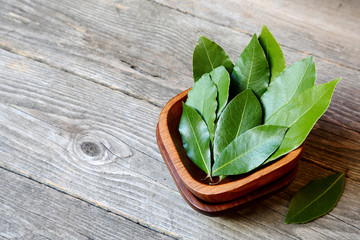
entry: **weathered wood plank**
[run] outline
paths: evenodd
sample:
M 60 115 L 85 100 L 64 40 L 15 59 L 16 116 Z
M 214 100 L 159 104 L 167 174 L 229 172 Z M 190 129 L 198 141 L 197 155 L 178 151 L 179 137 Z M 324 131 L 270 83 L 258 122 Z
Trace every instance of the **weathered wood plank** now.
M 290 27 L 295 22 L 283 17 L 278 21 L 266 12 L 261 13 L 265 18 L 280 28 L 273 30 L 283 47 L 288 62 L 294 62 L 309 53 L 317 55 L 318 83 L 340 76 L 344 78 L 337 88 L 331 107 L 309 137 L 304 155 L 307 160 L 323 166 L 317 169 L 312 163 L 305 163 L 296 181 L 287 191 L 234 215 L 211 219 L 197 214 L 183 202 L 158 152 L 155 139 L 155 126 L 161 106 L 170 98 L 191 85 L 191 54 L 197 38 L 201 33 L 222 44 L 234 61 L 250 38 L 249 33 L 260 30 L 261 24 L 252 18 L 226 14 L 212 6 L 209 11 L 221 21 L 227 19 L 241 26 L 233 30 L 225 23 L 219 24 L 210 22 L 199 7 L 205 2 L 195 3 L 195 14 L 188 14 L 152 1 L 113 2 L 108 0 L 71 2 L 43 1 L 2 2 L 0 12 L 0 48 L 7 51 L 0 51 L 0 148 L 2 155 L 0 165 L 92 203 L 172 236 L 206 239 L 213 238 L 313 238 L 317 239 L 340 238 L 356 239 L 359 234 L 358 183 L 348 179 L 343 197 L 337 208 L 328 215 L 307 225 L 283 225 L 283 219 L 290 195 L 307 180 L 336 171 L 348 169 L 348 178 L 360 180 L 359 145 L 360 120 L 359 109 L 358 55 L 356 49 L 346 50 L 352 46 L 347 43 L 351 36 L 337 40 L 321 29 L 316 29 L 315 33 L 296 36 L 296 31 L 303 31 L 305 23 Z M 340 46 L 347 55 L 337 54 L 339 49 L 332 46 Z M 315 44 L 318 37 L 324 40 L 319 47 Z
M 154 130 L 159 111 L 158 108 L 115 91 L 33 61 L 11 54 L 14 59 L 21 62 L 26 71 L 15 76 L 12 70 L 4 70 L 5 81 L 1 81 L 1 112 L 5 114 L 0 116 L 1 136 L 1 165 L 47 184 L 122 215 L 129 216 L 143 224 L 170 234 L 187 238 L 195 238 L 200 230 L 204 237 L 222 237 L 235 238 L 239 236 L 270 236 L 272 231 L 257 233 L 255 229 L 251 230 L 246 222 L 232 222 L 210 219 L 195 212 L 182 200 L 155 146 Z M 100 150 L 93 158 L 79 148 L 85 142 L 91 142 L 97 145 Z M 6 62 L 10 60 L 6 52 L 1 59 Z
M 320 234 L 322 238 L 326 239 L 328 233 L 331 239 L 358 239 L 360 228 L 360 209 L 354 208 L 360 199 L 360 196 L 355 194 L 355 192 L 360 191 L 360 186 L 357 182 L 347 179 L 345 185 L 345 190 L 337 206 L 328 215 L 333 216 L 329 219 L 328 216 L 317 219 L 314 223 L 314 230 Z M 280 217 L 285 217 L 287 210 L 287 206 L 292 196 L 302 187 L 312 180 L 324 177 L 335 173 L 331 171 L 327 171 L 308 162 L 301 161 L 298 175 L 294 182 L 284 191 L 277 196 L 264 201 L 262 206 L 278 213 Z M 290 224 L 285 227 L 284 231 L 296 230 L 292 228 L 300 227 L 293 224 Z M 307 224 L 304 224 L 301 228 L 306 232 Z M 271 218 L 267 218 L 261 221 L 271 222 Z M 339 225 L 339 222 L 346 222 L 346 225 Z M 270 223 L 274 227 L 278 226 L 276 224 Z M 324 226 L 332 226 L 328 229 Z M 284 200 L 286 204 L 281 204 Z M 278 227 L 282 229 L 283 225 Z
M 70 4 L 63 2 L 49 1 L 45 4 L 41 1 L 24 2 L 20 4 L 12 2 L 5 4 L 0 15 L 1 24 L 0 29 L 0 47 L 6 50 L 66 71 L 73 74 L 159 106 L 163 106 L 166 101 L 192 84 L 191 73 L 191 56 L 194 45 L 198 36 L 203 33 L 221 44 L 235 60 L 250 38 L 249 34 L 229 28 L 229 26 L 212 23 L 200 16 L 205 11 L 197 11 L 197 15 L 187 14 L 152 1 L 137 1 L 116 3 L 109 1 L 97 1 L 80 1 Z M 336 89 L 331 107 L 317 126 L 327 133 L 326 138 L 318 134 L 310 134 L 304 157 L 324 166 L 329 165 L 338 172 L 349 168 L 348 176 L 355 180 L 360 180 L 359 167 L 360 144 L 359 140 L 360 128 L 360 84 L 358 80 L 359 71 L 351 67 L 342 66 L 330 61 L 334 56 L 330 55 L 323 56 L 318 54 L 317 61 L 318 83 L 322 83 L 339 76 L 344 77 Z M 290 63 L 307 56 L 303 52 L 295 49 L 304 42 L 307 35 L 295 38 L 288 35 L 282 36 L 281 33 L 293 34 L 299 29 L 291 30 L 288 26 L 283 28 L 275 28 L 274 35 L 279 35 L 281 44 L 290 38 L 291 46 L 284 45 L 284 53 Z M 216 4 L 210 4 L 208 8 L 219 16 L 219 22 L 226 16 L 223 11 L 216 12 Z M 256 29 L 260 29 L 261 23 L 244 24 L 244 29 Z M 313 47 L 315 52 L 322 51 L 327 54 L 332 48 L 328 46 L 325 50 L 323 45 Z M 338 143 L 342 143 L 342 150 L 333 155 Z M 15 63 L 9 63 L 9 67 L 22 69 Z M 234 14 L 227 14 L 226 18 L 239 18 Z M 197 1 L 194 6 L 200 7 L 202 1 Z M 359 57 L 355 50 L 348 53 Z M 328 36 L 318 33 L 313 33 L 318 36 Z M 330 152 L 324 151 L 325 147 L 330 148 Z M 80 13 L 79 9 L 89 9 Z M 315 144 L 322 141 L 322 145 Z M 345 144 L 350 141 L 351 145 Z
M 50 188 L 44 185 L 0 168 L 0 210 L 0 237 L 7 239 L 173 239 L 173 238 L 144 227 L 136 223 L 75 198 Z
M 360 190 L 358 183 L 351 180 L 347 179 L 344 193 L 337 206 L 329 214 L 310 223 L 301 225 L 293 224 L 286 225 L 284 224 L 279 224 L 285 217 L 287 211 L 287 207 L 292 195 L 307 183 L 312 180 L 334 174 L 331 172 L 315 166 L 307 162 L 301 161 L 298 175 L 294 182 L 284 191 L 257 204 L 252 208 L 245 209 L 239 212 L 241 214 L 248 217 L 254 221 L 267 226 L 267 227 L 275 229 L 291 236 L 293 231 L 297 231 L 302 232 L 298 235 L 295 235 L 300 239 L 304 239 L 307 237 L 300 235 L 309 231 L 309 224 L 313 227 L 311 230 L 316 232 L 316 239 L 357 239 L 359 235 L 360 227 L 359 209 L 354 209 L 353 206 L 356 206 L 360 196 L 353 193 Z M 344 222 L 348 223 L 344 225 L 343 224 L 339 225 L 339 222 Z
M 137 96 L 142 96 L 147 93 L 135 88 L 138 82 L 130 83 L 115 77 L 120 71 L 126 71 L 129 75 L 143 73 L 142 77 L 147 80 L 152 86 L 163 85 L 172 89 L 183 90 L 192 83 L 191 57 L 194 46 L 199 35 L 204 34 L 215 40 L 228 51 L 234 61 L 250 39 L 250 35 L 235 31 L 226 26 L 221 26 L 196 17 L 191 15 L 185 14 L 150 1 L 132 1 L 131 5 L 125 1 L 122 5 L 107 1 L 76 1 L 77 5 L 48 1 L 44 4 L 40 1 L 26 2 L 19 6 L 9 3 L 5 5 L 1 18 L 2 47 L 49 64 L 104 83 L 124 90 L 124 84 Z M 290 63 L 305 56 L 303 50 L 297 51 L 285 46 L 284 51 L 290 59 Z M 326 63 L 326 59 L 318 58 L 325 63 L 324 69 L 338 69 L 347 73 L 347 69 L 332 63 Z M 89 8 L 89 13 L 79 15 L 79 9 Z M 260 30 L 261 24 L 252 26 L 252 33 Z M 334 75 L 325 75 L 324 81 L 328 81 Z M 51 16 L 51 21 L 44 20 L 45 16 Z M 356 83 L 355 78 L 350 78 L 346 80 Z M 359 71 L 350 71 L 354 77 Z M 166 99 L 173 96 L 171 91 Z M 150 97 L 156 99 L 157 95 Z M 33 51 L 34 46 L 38 51 Z M 154 17 L 153 12 L 158 13 Z M 143 81 L 144 86 L 148 85 Z
M 158 21 L 164 21 L 165 16 L 155 19 L 139 29 L 139 22 L 146 22 L 145 18 L 137 20 L 143 13 L 137 9 L 119 9 L 120 4 L 113 4 L 109 1 L 92 1 L 65 2 L 51 1 L 46 2 L 40 1 L 16 3 L 9 2 L 0 4 L 4 6 L 1 10 L 0 18 L 1 24 L 0 29 L 0 47 L 55 67 L 60 68 L 93 81 L 102 83 L 131 95 L 147 100 L 156 104 L 164 103 L 172 96 L 179 92 L 179 88 L 186 89 L 180 82 L 184 76 L 180 69 L 183 62 L 189 62 L 174 58 L 169 60 L 170 39 L 162 37 L 165 31 L 156 26 Z M 173 84 L 169 85 L 166 81 L 168 77 L 174 78 Z M 161 38 L 150 37 L 156 30 Z M 137 2 L 137 7 L 141 7 L 142 2 Z M 170 54 L 174 55 L 176 53 L 173 49 Z M 80 10 L 87 8 L 89 12 Z M 150 10 L 155 11 L 154 6 Z M 176 78 L 172 72 L 176 73 Z M 119 77 L 120 73 L 124 77 Z M 166 61 L 166 65 L 162 66 Z
M 0 66 L 3 78 L 0 82 L 0 125 L 0 151 L 2 155 L 0 165 L 92 203 L 133 220 L 169 235 L 193 239 L 224 238 L 228 239 L 249 238 L 322 238 L 338 236 L 329 230 L 332 226 L 316 221 L 305 226 L 295 225 L 288 229 L 283 222 L 283 217 L 276 212 L 276 208 L 286 209 L 287 200 L 279 194 L 277 203 L 268 208 L 268 212 L 261 212 L 264 207 L 260 204 L 252 207 L 253 214 L 240 214 L 219 218 L 210 218 L 194 212 L 181 198 L 157 150 L 154 131 L 160 108 L 122 93 L 35 61 L 1 50 Z M 328 215 L 324 217 L 329 221 L 338 224 L 340 229 L 346 229 L 345 236 L 350 239 L 358 230 L 345 221 L 337 221 L 343 217 L 341 211 L 338 215 Z M 355 184 L 350 184 L 348 197 L 352 203 L 357 201 Z M 85 143 L 92 143 L 96 151 L 86 151 Z M 22 71 L 7 67 L 11 63 L 21 67 Z M 265 216 L 272 220 L 269 224 L 258 220 Z M 350 219 L 356 227 L 359 220 L 355 217 Z M 306 169 L 315 175 L 320 172 L 312 172 L 313 165 Z M 359 211 L 358 205 L 353 205 L 353 211 Z
M 210 22 L 225 26 L 244 33 L 251 34 L 255 32 L 260 32 L 259 28 L 264 24 L 268 25 L 282 46 L 283 47 L 288 47 L 307 54 L 311 54 L 348 67 L 360 70 L 360 49 L 353 44 L 360 41 L 360 31 L 359 27 L 360 21 L 360 2 L 355 0 L 345 1 L 338 0 L 308 1 L 295 0 L 290 2 L 258 0 L 253 1 L 245 0 L 240 1 L 236 0 L 232 0 L 228 1 L 224 4 L 215 0 L 207 1 L 186 0 L 186 1 L 173 0 L 169 1 L 159 0 L 153 0 L 170 8 L 207 20 Z

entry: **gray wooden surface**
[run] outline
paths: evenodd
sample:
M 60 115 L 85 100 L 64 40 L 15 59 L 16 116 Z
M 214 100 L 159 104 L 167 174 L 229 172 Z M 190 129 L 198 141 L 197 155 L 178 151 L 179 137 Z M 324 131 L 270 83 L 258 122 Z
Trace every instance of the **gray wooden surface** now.
M 130 220 L 123 216 L 117 215 L 95 206 L 62 192 L 9 171 L 1 168 L 0 173 L 1 179 L 0 190 L 3 194 L 0 197 L 0 229 L 1 237 L 8 239 L 18 238 L 25 239 L 104 239 L 109 238 L 132 239 L 140 239 L 146 236 L 152 239 L 172 239 L 172 238 L 151 229 L 142 226 Z
M 135 0 L 129 1 L 97 0 L 69 1 L 0 1 L 0 233 L 0 238 L 47 239 L 163 239 L 172 238 L 195 239 L 358 239 L 360 235 L 360 44 L 360 6 L 359 1 L 216 1 Z M 317 69 L 317 83 L 326 82 L 338 77 L 344 78 L 337 87 L 330 108 L 316 125 L 308 138 L 297 178 L 287 189 L 274 196 L 226 216 L 213 218 L 207 217 L 192 210 L 181 197 L 158 151 L 155 135 L 155 128 L 161 108 L 171 98 L 192 85 L 192 52 L 199 35 L 204 35 L 218 42 L 234 61 L 249 41 L 254 32 L 259 33 L 264 22 L 270 28 L 283 49 L 286 60 L 290 64 L 308 55 L 314 55 Z M 313 179 L 329 175 L 338 171 L 347 171 L 344 194 L 337 206 L 330 214 L 307 224 L 285 225 L 284 218 L 290 198 L 297 190 Z

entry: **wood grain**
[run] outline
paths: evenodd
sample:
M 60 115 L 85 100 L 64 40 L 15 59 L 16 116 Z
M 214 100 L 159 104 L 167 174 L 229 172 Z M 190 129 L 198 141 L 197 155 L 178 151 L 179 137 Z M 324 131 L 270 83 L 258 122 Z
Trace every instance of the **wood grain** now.
M 9 62 L 20 62 L 25 71 L 19 72 L 10 68 L 1 67 L 4 78 L 0 83 L 1 109 L 0 121 L 1 135 L 1 166 L 42 182 L 50 186 L 97 205 L 105 209 L 139 222 L 143 225 L 174 237 L 195 238 L 200 228 L 203 238 L 216 236 L 220 238 L 256 237 L 269 238 L 274 236 L 285 237 L 283 232 L 256 222 L 251 215 L 236 215 L 235 219 L 221 218 L 210 219 L 195 213 L 181 198 L 157 149 L 155 137 L 153 133 L 160 109 L 150 104 L 105 87 L 50 67 L 44 64 L 1 50 L 0 67 Z M 88 142 L 89 137 L 102 150 L 97 157 L 91 158 L 83 152 L 80 147 L 84 140 Z M 309 224 L 306 231 L 299 232 L 295 227 L 291 232 L 295 237 L 298 233 L 303 237 L 322 236 Z M 327 217 L 346 228 L 351 222 L 337 222 L 337 218 L 341 218 L 341 214 Z M 282 206 L 285 210 L 288 201 L 281 199 Z M 283 218 L 277 217 L 277 224 L 283 224 Z M 349 194 L 350 199 L 354 199 L 356 195 Z M 312 171 L 312 166 L 307 170 Z M 355 211 L 359 210 L 354 205 Z M 314 172 L 314 176 L 320 173 Z M 329 228 L 325 224 L 324 229 Z
M 185 9 L 166 6 L 159 2 L 138 0 L 130 1 L 93 0 L 87 1 L 38 1 L 0 1 L 0 154 L 0 166 L 75 197 L 171 237 L 190 239 L 275 239 L 357 239 L 360 233 L 359 183 L 360 177 L 360 117 L 359 70 L 358 51 L 350 35 L 335 39 L 336 32 L 319 30 L 297 37 L 316 20 L 301 23 L 286 16 L 287 6 L 275 5 L 283 10 L 276 12 L 276 16 L 266 17 L 266 12 L 255 18 L 249 15 L 226 14 L 216 10 L 217 4 L 209 2 L 209 10 L 203 7 L 208 1 L 193 2 L 193 13 Z M 219 218 L 209 218 L 195 212 L 183 201 L 157 149 L 155 135 L 155 128 L 161 108 L 171 98 L 192 85 L 191 59 L 193 48 L 199 35 L 205 35 L 219 43 L 234 61 L 250 38 L 249 34 L 260 30 L 263 16 L 269 22 L 268 26 L 279 40 L 289 64 L 311 53 L 316 55 L 318 83 L 326 82 L 339 76 L 343 77 L 334 94 L 334 98 L 329 109 L 309 136 L 298 176 L 286 191 L 242 210 Z M 310 180 L 348 169 L 344 195 L 335 209 L 329 214 L 306 225 L 285 225 L 283 221 L 291 195 Z M 356 7 L 352 12 L 339 10 L 336 14 L 338 23 L 357 26 Z M 218 24 L 204 17 L 207 12 L 219 21 L 239 22 L 235 30 L 224 23 Z M 250 5 L 245 11 L 254 11 L 259 7 Z M 320 1 L 329 10 L 333 5 Z M 325 16 L 328 10 L 318 11 Z M 319 18 L 325 26 L 329 22 Z M 18 221 L 15 214 L 11 221 Z M 350 2 L 343 2 L 343 7 Z
M 0 190 L 3 194 L 0 195 L 0 238 L 11 239 L 139 239 L 145 236 L 151 239 L 174 239 L 150 229 L 143 227 L 136 223 L 75 198 L 11 172 L 0 168 Z
M 1 81 L 1 93 L 2 99 L 0 120 L 1 132 L 1 166 L 42 182 L 48 185 L 118 214 L 124 216 L 165 234 L 176 237 L 195 238 L 200 228 L 204 238 L 212 236 L 234 238 L 247 235 L 249 230 L 236 229 L 240 226 L 246 226 L 247 222 L 238 221 L 232 222 L 217 219 L 211 220 L 194 212 L 182 199 L 157 149 L 154 133 L 155 126 L 148 126 L 156 123 L 159 113 L 158 108 L 146 103 L 105 87 L 49 67 L 41 63 L 11 54 L 2 52 L 2 61 L 21 60 L 22 66 L 30 71 L 15 74 L 11 69 L 6 70 L 5 81 Z M 84 153 L 80 147 L 84 140 L 88 143 L 89 139 L 102 150 L 94 159 Z M 195 229 L 190 222 L 197 222 Z M 155 145 L 152 149 L 146 144 Z M 251 230 L 254 234 L 257 230 Z
M 94 1 L 79 1 L 69 4 L 65 2 L 49 1 L 45 4 L 41 1 L 24 2 L 20 4 L 12 3 L 5 3 L 0 19 L 2 23 L 0 27 L 0 48 L 26 57 L 110 88 L 159 107 L 163 106 L 169 99 L 192 85 L 191 59 L 194 46 L 199 35 L 205 35 L 219 43 L 228 53 L 234 61 L 250 39 L 248 32 L 232 28 L 226 24 L 215 23 L 202 16 L 206 11 L 200 9 L 197 14 L 186 13 L 187 9 L 170 7 L 151 1 L 114 2 L 92 0 Z M 360 161 L 360 112 L 360 85 L 358 80 L 359 70 L 333 59 L 343 55 L 334 53 L 326 56 L 319 55 L 315 57 L 318 78 L 317 83 L 327 82 L 339 76 L 344 78 L 336 88 L 330 108 L 317 125 L 326 131 L 328 136 L 320 139 L 322 145 L 306 145 L 304 156 L 315 163 L 324 166 L 330 165 L 337 171 L 349 170 L 347 176 L 354 180 L 360 181 Z M 315 31 L 312 36 L 299 34 L 306 29 L 302 24 L 293 29 L 288 26 L 291 22 L 286 14 L 276 13 L 284 17 L 287 27 L 277 28 L 276 17 L 267 18 L 274 27 L 268 24 L 282 46 L 287 62 L 291 63 L 317 51 L 327 54 L 334 50 L 332 43 L 320 44 L 333 35 Z M 236 14 L 225 14 L 216 8 L 217 4 L 209 4 L 208 10 L 221 21 L 226 17 L 241 21 Z M 260 15 L 246 25 L 242 19 L 243 26 L 251 33 L 260 30 L 263 21 Z M 347 9 L 355 3 L 350 2 L 337 13 L 347 19 L 347 14 L 356 16 L 356 11 L 349 13 Z M 360 56 L 351 45 L 346 45 L 344 49 L 351 49 L 343 56 Z M 337 143 L 344 143 L 336 155 L 322 149 L 336 149 Z M 310 143 L 319 141 L 319 135 L 309 134 Z M 204 10 L 202 1 L 197 1 L 194 6 Z M 345 21 L 352 26 L 356 23 L 358 18 L 354 17 L 352 21 Z M 336 44 L 343 44 L 347 38 L 336 39 Z M 314 36 L 324 38 L 320 41 L 313 41 Z M 88 9 L 88 12 L 80 14 L 79 9 Z M 19 68 L 15 63 L 9 63 L 10 67 Z M 254 10 L 259 7 L 253 4 Z M 337 139 L 336 145 L 332 139 Z M 358 63 L 355 58 L 353 64 Z M 350 139 L 351 145 L 347 145 Z
M 353 47 L 354 42 L 360 42 L 360 31 L 358 26 L 360 23 L 360 5 L 359 1 L 353 0 L 347 1 L 337 0 L 305 1 L 297 0 L 287 3 L 282 1 L 250 0 L 241 1 L 231 0 L 223 4 L 215 0 L 207 1 L 185 0 L 172 0 L 168 1 L 160 0 L 153 0 L 170 8 L 207 20 L 212 23 L 228 27 L 234 30 L 251 35 L 255 32 L 259 33 L 263 24 L 266 24 L 274 34 L 279 42 L 282 48 L 291 48 L 300 52 L 313 55 L 360 71 L 360 59 L 359 55 L 360 51 L 359 47 Z

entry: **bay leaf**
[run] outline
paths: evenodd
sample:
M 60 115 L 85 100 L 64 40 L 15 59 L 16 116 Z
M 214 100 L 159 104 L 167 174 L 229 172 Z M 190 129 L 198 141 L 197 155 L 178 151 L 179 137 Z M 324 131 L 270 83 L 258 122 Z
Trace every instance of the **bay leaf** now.
M 189 106 L 183 103 L 183 112 L 180 120 L 179 127 L 179 131 L 182 139 L 183 145 L 188 157 L 201 169 L 205 172 L 210 176 L 211 172 L 211 164 L 210 141 L 210 137 L 208 129 L 204 121 L 196 110 Z
M 329 106 L 334 89 L 336 85 L 340 80 L 340 78 L 327 83 L 317 85 L 304 91 L 296 98 L 292 100 L 282 107 L 267 120 L 265 121 L 264 125 L 278 125 L 285 126 L 289 128 L 279 148 L 265 163 L 272 161 L 283 155 L 284 155 L 300 146 L 306 138 L 309 133 L 316 122 L 326 110 Z
M 243 92 L 239 94 L 229 102 L 224 111 L 217 122 L 217 126 L 215 131 L 214 148 L 214 155 L 215 161 L 228 144 L 230 143 L 240 135 L 248 130 L 261 124 L 262 122 L 262 109 L 260 103 L 254 93 L 249 88 Z
M 293 196 L 289 205 L 289 209 L 286 216 L 285 221 L 286 224 L 293 223 L 304 223 L 310 221 L 319 217 L 331 211 L 336 205 L 340 198 L 342 194 L 345 180 L 345 173 L 343 172 L 329 176 L 325 178 L 315 180 L 309 183 L 301 189 Z
M 249 172 L 262 164 L 279 146 L 287 129 L 286 127 L 269 125 L 261 125 L 247 131 L 240 135 L 227 146 L 215 162 L 212 168 L 212 176 L 229 175 L 235 175 Z
M 209 73 L 212 80 L 215 84 L 217 88 L 217 99 L 218 103 L 217 114 L 217 118 L 218 118 L 225 107 L 228 101 L 229 93 L 230 77 L 228 72 L 227 71 L 224 66 L 219 66 Z
M 268 63 L 264 52 L 257 38 L 255 33 L 250 42 L 241 54 L 236 63 L 233 70 L 231 78 L 231 85 L 232 97 L 239 93 L 249 88 L 260 98 L 268 86 L 269 82 L 270 73 Z
M 261 98 L 261 102 L 264 109 L 264 119 L 265 121 L 271 117 L 276 111 L 293 99 L 297 97 L 300 93 L 309 88 L 313 87 L 315 82 L 316 77 L 315 64 L 312 56 L 310 56 L 293 64 L 280 73 L 280 75 L 272 82 L 264 93 Z
M 195 81 L 193 88 L 189 91 L 187 100 L 185 101 L 186 105 L 190 106 L 197 110 L 200 115 L 204 120 L 209 130 L 211 142 L 213 142 L 214 136 L 214 123 L 216 118 L 217 102 L 217 87 L 211 79 L 209 74 L 204 74 L 196 83 Z
M 263 25 L 261 33 L 259 36 L 258 40 L 264 51 L 269 65 L 270 71 L 270 84 L 274 79 L 274 78 L 280 74 L 286 67 L 286 63 L 284 58 L 283 53 L 278 43 L 272 34 L 269 30 L 265 25 Z
M 193 72 L 194 82 L 198 81 L 201 78 L 203 74 L 208 73 L 215 69 L 216 67 L 221 66 L 225 67 L 230 74 L 233 69 L 233 64 L 232 62 L 226 53 L 219 45 L 214 42 L 203 36 L 200 36 L 194 50 L 193 55 Z

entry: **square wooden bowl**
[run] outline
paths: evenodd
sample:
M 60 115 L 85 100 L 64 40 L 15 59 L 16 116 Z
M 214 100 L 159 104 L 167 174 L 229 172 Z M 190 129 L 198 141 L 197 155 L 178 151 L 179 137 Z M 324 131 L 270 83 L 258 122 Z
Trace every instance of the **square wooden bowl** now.
M 179 123 L 182 113 L 182 102 L 186 101 L 188 89 L 170 100 L 161 111 L 157 128 L 157 140 L 160 151 L 180 191 L 185 199 L 193 206 L 184 195 L 184 190 L 189 193 L 203 204 L 207 204 L 211 206 L 220 205 L 226 203 L 235 202 L 241 198 L 247 197 L 247 201 L 242 201 L 241 204 L 254 199 L 261 197 L 279 189 L 290 183 L 296 175 L 297 166 L 303 150 L 303 146 L 291 152 L 284 157 L 259 169 L 257 169 L 250 173 L 241 175 L 234 177 L 228 177 L 216 185 L 209 185 L 208 180 L 203 180 L 207 175 L 197 167 L 187 156 L 178 129 Z M 282 178 L 286 178 L 286 180 L 276 181 Z M 253 197 L 248 196 L 251 192 Z M 202 211 L 201 209 L 196 209 Z

